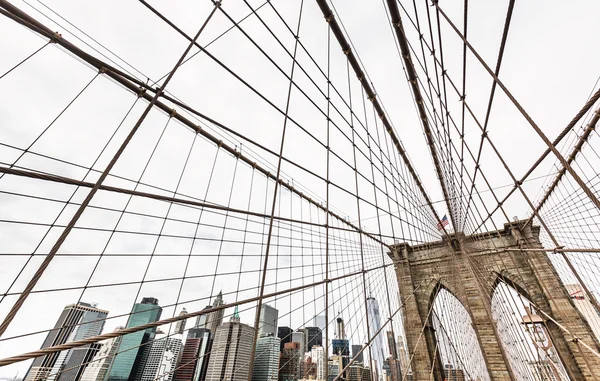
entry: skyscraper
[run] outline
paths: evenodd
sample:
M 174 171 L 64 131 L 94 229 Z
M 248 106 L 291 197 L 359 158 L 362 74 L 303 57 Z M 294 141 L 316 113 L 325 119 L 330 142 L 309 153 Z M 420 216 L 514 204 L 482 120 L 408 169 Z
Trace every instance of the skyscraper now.
M 391 381 L 400 381 L 402 380 L 401 371 L 400 361 L 392 357 L 390 357 L 386 360 L 389 372 L 389 378 L 387 378 Z
M 362 371 L 362 376 L 361 381 L 372 381 L 372 375 L 371 368 L 367 366 L 365 366 L 364 369 L 364 371 Z M 405 381 L 413 381 L 411 380 L 407 378 Z M 411 376 L 412 378 L 412 375 Z
M 325 334 L 326 324 L 327 324 L 325 315 L 317 315 L 313 317 L 313 326 L 319 328 L 323 333 L 323 337 Z
M 364 355 L 363 357 L 364 351 L 359 354 L 358 353 L 362 349 L 362 345 L 352 345 L 352 358 L 356 358 L 355 363 L 359 362 L 360 363 L 364 363 Z M 357 353 L 358 355 L 358 357 L 357 358 Z
M 304 359 L 304 355 L 307 350 L 306 342 L 307 344 L 307 335 L 305 329 L 300 329 L 297 331 L 292 333 L 292 343 L 298 343 L 298 351 L 299 355 L 298 359 L 299 365 L 299 378 L 302 378 L 302 363 Z
M 280 339 L 271 335 L 258 337 L 257 341 L 254 360 L 254 364 L 252 372 L 252 381 L 278 381 L 279 359 L 279 353 Z
M 104 381 L 112 364 L 112 362 L 120 344 L 122 337 L 118 336 L 98 343 L 101 347 L 94 357 L 91 363 L 87 365 L 79 381 Z M 117 331 L 122 329 L 125 327 L 118 327 L 114 330 Z
M 387 381 L 391 378 L 389 377 L 391 373 L 389 362 L 387 358 L 385 361 L 384 359 L 383 370 L 383 371 L 381 375 L 382 376 L 384 381 Z
M 344 380 L 348 377 L 347 376 L 345 371 L 344 374 L 340 376 L 340 374 L 343 370 L 344 369 L 343 360 L 342 356 L 334 354 L 329 357 L 330 361 L 336 364 L 337 372 L 334 374 L 329 374 L 329 379 L 334 380 L 332 379 L 339 376 L 339 377 Z
M 277 337 L 277 331 L 278 311 L 277 309 L 266 304 L 261 305 L 259 328 L 258 326 L 259 336 L 272 336 Z
M 285 343 L 291 343 L 292 341 L 292 336 L 293 330 L 289 327 L 283 326 L 277 328 L 277 336 L 280 340 L 280 351 L 283 352 Z
M 336 338 L 332 340 L 333 354 L 339 356 L 339 369 L 340 373 L 349 363 L 350 357 L 349 342 L 346 338 L 345 331 L 344 322 L 342 318 L 338 316 L 337 321 Z
M 174 381 L 202 381 L 206 375 L 206 371 L 209 359 L 211 346 L 210 331 L 204 328 L 193 328 L 189 330 L 176 373 L 175 372 Z
M 339 361 L 333 359 L 328 361 L 328 381 L 333 381 L 339 374 L 340 370 L 341 370 L 339 366 L 340 366 Z
M 307 350 L 307 334 L 305 330 L 303 329 L 296 330 L 298 331 L 292 333 L 292 342 L 296 342 L 299 343 L 299 349 L 300 357 L 303 358 L 304 354 Z
M 254 328 L 241 323 L 238 311 L 236 306 L 235 312 L 230 321 L 218 327 L 215 335 L 207 370 L 206 381 L 220 381 L 224 380 L 233 381 L 247 381 L 249 373 L 249 365 L 251 357 L 254 337 Z
M 371 381 L 371 372 L 369 368 L 362 365 L 363 364 L 358 364 L 354 363 L 354 364 L 349 366 L 348 372 L 348 376 L 347 381 Z
M 325 361 L 324 350 L 322 346 L 318 345 L 314 345 L 311 349 L 311 356 L 312 362 L 316 363 L 316 380 L 324 380 L 325 374 L 325 366 L 329 364 Z
M 224 313 L 224 309 L 221 309 L 214 311 L 207 314 L 198 316 L 196 323 L 196 327 L 203 328 L 210 330 L 213 340 L 216 333 L 217 329 L 223 322 Z M 221 290 L 213 302 L 212 307 L 207 307 L 204 309 L 211 308 L 215 308 L 223 306 L 224 304 L 222 293 Z
M 78 340 L 100 334 L 104 325 L 104 321 L 109 311 L 101 310 L 88 303 L 79 302 L 65 307 L 54 327 L 48 334 L 41 348 L 63 344 L 70 341 Z M 100 345 L 96 344 L 90 344 L 74 349 L 38 357 L 33 362 L 24 379 L 28 381 L 43 380 L 58 380 L 71 381 L 79 378 L 85 369 L 85 364 L 90 361 L 99 349 Z
M 206 313 L 197 317 L 196 322 L 194 326 L 196 328 L 203 328 L 209 330 L 208 324 L 208 318 L 210 314 L 211 313 Z M 206 310 L 214 308 L 210 304 L 203 309 L 203 311 Z M 213 335 L 214 337 L 214 332 Z
M 371 296 L 367 298 L 367 310 L 369 322 L 369 335 L 372 339 L 371 352 L 374 360 L 377 362 L 373 365 L 377 374 L 382 375 L 384 360 L 387 356 L 385 355 L 383 334 L 380 331 L 380 335 L 374 336 L 381 329 L 381 318 L 378 303 L 376 299 Z
M 312 350 L 312 347 L 316 345 L 318 346 L 322 346 L 323 345 L 322 338 L 322 334 L 321 330 L 317 327 L 307 327 L 303 329 L 306 331 L 307 338 L 307 342 L 306 349 L 305 349 L 307 352 Z
M 175 334 L 183 334 L 185 330 L 186 323 L 186 319 L 185 319 L 177 321 L 175 327 Z M 187 314 L 187 310 L 184 308 L 183 308 L 179 315 L 179 316 Z
M 51 375 L 48 380 L 69 381 L 74 381 L 79 379 L 87 366 L 88 362 L 91 361 L 100 348 L 102 344 L 94 343 L 71 349 L 68 351 L 64 351 L 59 355 L 59 359 L 55 365 L 51 373 L 54 374 L 61 373 L 55 378 Z M 84 313 L 79 326 L 74 329 L 67 341 L 75 341 L 87 338 L 101 333 L 104 323 L 104 319 L 107 317 L 108 311 L 98 310 L 93 310 L 96 306 L 92 304 L 92 308 Z M 65 356 L 62 367 L 58 367 L 61 356 Z
M 315 362 L 313 362 L 312 357 L 308 354 L 301 364 L 301 374 L 302 374 L 301 378 L 304 379 L 315 379 L 317 376 L 317 366 Z
M 156 328 L 148 328 L 148 329 L 128 334 L 123 337 L 119 347 L 118 352 L 113 362 L 107 381 L 140 381 L 150 349 L 148 342 L 154 339 Z M 141 302 L 135 304 L 130 315 L 126 326 L 127 328 L 134 327 L 159 320 L 162 310 L 158 303 L 158 299 L 151 297 L 144 297 Z
M 411 376 L 409 367 L 407 352 L 405 348 L 404 343 L 402 336 L 398 336 L 397 345 L 398 350 L 398 354 L 400 362 L 401 371 L 407 373 L 406 377 Z
M 386 335 L 387 337 L 389 350 L 390 352 L 390 356 L 395 359 L 399 358 L 398 357 L 398 351 L 397 351 L 395 339 L 392 331 L 386 331 Z
M 182 348 L 183 336 L 179 333 L 169 336 L 161 332 L 157 331 L 154 341 L 150 345 L 149 354 L 142 373 L 141 381 L 151 381 L 158 379 L 161 381 L 171 381 L 173 376 L 180 353 Z
M 387 338 L 388 342 L 388 347 L 390 352 L 390 356 L 387 361 L 389 367 L 390 377 L 391 381 L 401 381 L 401 363 L 398 357 L 399 356 L 394 335 L 393 331 L 386 331 Z
M 289 343 L 285 343 L 283 351 L 281 352 L 279 364 L 279 381 L 292 381 L 297 380 L 301 378 L 300 365 L 301 363 L 300 344 L 296 342 L 291 342 Z

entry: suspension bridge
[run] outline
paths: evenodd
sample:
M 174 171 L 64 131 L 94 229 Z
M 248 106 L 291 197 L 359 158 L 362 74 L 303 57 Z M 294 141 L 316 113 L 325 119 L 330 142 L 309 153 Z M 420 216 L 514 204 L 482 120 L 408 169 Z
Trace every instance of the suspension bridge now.
M 363 2 L 320 0 L 118 1 L 98 3 L 0 0 L 0 90 L 0 379 L 36 381 L 270 381 L 315 380 L 397 381 L 520 380 L 559 381 L 600 380 L 600 231 L 599 151 L 596 126 L 600 117 L 598 58 L 592 43 L 598 3 L 531 5 L 511 0 L 496 3 L 390 0 Z

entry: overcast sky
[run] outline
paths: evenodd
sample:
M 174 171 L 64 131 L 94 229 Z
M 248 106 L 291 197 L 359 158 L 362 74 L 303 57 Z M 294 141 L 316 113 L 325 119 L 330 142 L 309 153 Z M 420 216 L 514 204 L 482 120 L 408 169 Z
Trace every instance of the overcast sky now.
M 268 220 L 201 209 L 100 191 L 73 231 L 61 249 L 58 255 L 36 286 L 37 291 L 65 288 L 72 290 L 32 293 L 3 338 L 52 328 L 64 305 L 79 301 L 96 302 L 113 316 L 129 313 L 132 304 L 146 296 L 156 296 L 166 308 L 162 317 L 170 317 L 184 306 L 190 311 L 202 309 L 222 289 L 227 303 L 252 297 L 257 293 Z M 49 45 L 0 81 L 0 165 L 25 168 L 95 182 L 147 104 L 56 45 Z M 274 152 L 279 152 L 284 118 L 273 106 L 285 111 L 288 93 L 294 38 L 271 6 L 260 1 L 247 1 L 284 46 L 285 50 L 254 14 L 239 25 L 286 74 L 282 72 L 238 30 L 234 29 L 212 42 L 233 25 L 223 12 L 217 11 L 197 41 L 213 55 L 270 101 L 270 105 L 195 46 L 166 88 L 168 93 L 200 112 Z M 363 93 L 335 39 L 331 35 L 330 78 L 341 99 L 331 87 L 331 134 L 330 205 L 339 215 L 370 232 L 384 235 L 383 240 L 415 243 L 439 239 L 433 217 L 412 190 L 393 196 L 410 179 L 368 102 L 363 110 Z M 600 55 L 594 41 L 600 4 L 590 0 L 574 2 L 516 2 L 500 78 L 545 134 L 553 141 L 598 86 Z M 274 183 L 162 112 L 153 109 L 111 172 L 106 184 L 171 196 L 199 200 L 270 215 Z M 189 43 L 138 1 L 81 2 L 33 0 L 13 3 L 84 50 L 123 69 L 141 81 L 163 81 Z M 346 0 L 332 2 L 359 58 L 440 217 L 447 214 L 441 191 L 383 2 Z M 62 211 L 65 201 L 81 202 L 90 190 L 4 175 L 0 180 L 0 292 L 9 294 L 0 301 L 0 320 L 4 317 L 44 257 L 28 255 L 47 253 L 79 206 L 71 204 Z M 299 39 L 309 54 L 298 47 L 294 81 L 304 92 L 292 91 L 286 133 L 283 155 L 323 178 L 327 176 L 326 80 L 328 57 L 328 27 L 315 1 L 271 1 L 291 30 L 296 30 L 302 6 Z M 325 263 L 325 228 L 276 223 L 266 293 L 323 280 Z M 517 178 L 521 177 L 547 147 L 502 91 L 498 89 L 488 125 L 489 135 Z M 387 263 L 380 242 L 335 228 L 331 238 L 330 275 L 338 276 Z M 470 1 L 468 24 L 468 39 L 490 66 L 495 67 L 508 1 Z M 353 343 L 365 343 L 363 278 L 353 277 L 333 285 L 331 314 L 343 314 Z M 5 17 L 0 17 L 1 45 L 0 76 L 48 41 Z M 272 301 L 291 328 L 301 327 L 324 308 L 322 285 Z M 196 33 L 214 6 L 207 0 L 149 2 L 191 37 Z M 492 79 L 470 53 L 467 60 L 466 99 L 479 120 L 484 120 Z M 277 157 L 179 109 L 189 119 L 275 173 Z M 324 225 L 325 212 L 283 189 L 278 195 L 276 215 Z M 367 274 L 370 289 L 382 306 L 383 320 L 400 305 L 392 268 Z M 462 87 L 462 43 L 444 20 L 440 23 L 447 76 Z M 481 168 L 500 199 L 510 190 L 511 179 L 487 142 L 482 150 Z M 285 161 L 281 176 L 323 204 L 326 197 L 325 182 Z M 37 349 L 46 334 L 0 341 L 0 358 Z M 523 187 L 534 201 L 552 172 L 555 160 L 550 156 Z M 242 0 L 224 0 L 222 10 L 237 22 L 253 11 Z M 504 206 L 509 217 L 527 218 L 530 208 L 517 192 Z M 358 157 L 356 166 L 362 177 L 354 178 L 351 118 L 356 127 L 356 145 L 367 155 L 381 155 L 378 148 L 359 141 L 380 144 L 385 156 Z M 465 140 L 476 155 L 481 133 L 471 117 L 465 120 Z M 458 95 L 447 85 L 448 109 L 460 129 L 461 105 Z M 462 2 L 440 1 L 441 8 L 462 28 Z M 409 19 L 402 13 L 409 42 L 422 59 L 417 33 Z M 0 369 L 1 376 L 25 373 L 28 362 Z M 386 179 L 376 171 L 390 167 L 390 159 L 402 175 Z M 501 228 L 507 219 L 499 212 L 484 229 Z M 400 220 L 375 209 L 374 204 L 398 216 L 398 206 L 388 204 L 405 201 Z M 417 2 L 422 28 L 427 28 L 426 2 Z M 253 324 L 253 304 L 242 308 L 242 321 Z M 126 323 L 126 316 L 107 321 L 104 332 Z M 490 191 L 479 195 L 490 209 L 496 206 Z M 472 209 L 471 230 L 482 221 Z M 88 83 L 87 87 L 58 119 L 52 122 Z M 465 157 L 466 168 L 472 175 L 475 162 Z M 481 192 L 487 187 L 479 175 L 475 184 Z M 438 42 L 434 14 L 431 8 L 435 46 Z M 360 219 L 355 196 L 357 180 L 360 198 Z M 435 75 L 431 55 L 426 53 L 431 75 Z M 412 2 L 401 1 L 413 18 Z M 454 130 L 451 139 L 460 148 L 459 138 Z M 24 194 L 48 198 L 43 200 L 19 196 Z M 372 181 L 381 188 L 374 196 Z M 19 155 L 35 141 L 28 154 Z M 427 80 L 417 64 L 419 78 Z M 341 221 L 331 225 L 348 228 Z M 346 105 L 352 102 L 352 118 Z

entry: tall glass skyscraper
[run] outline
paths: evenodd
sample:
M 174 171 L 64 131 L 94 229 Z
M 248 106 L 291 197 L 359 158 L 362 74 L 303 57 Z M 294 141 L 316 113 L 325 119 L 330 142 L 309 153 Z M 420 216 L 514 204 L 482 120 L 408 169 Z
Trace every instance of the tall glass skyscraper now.
M 384 345 L 384 336 L 382 332 L 375 337 L 375 333 L 379 331 L 381 327 L 381 317 L 378 303 L 376 299 L 371 296 L 367 298 L 367 308 L 369 323 L 369 336 L 373 339 L 371 347 L 371 350 L 373 358 L 377 363 L 372 365 L 375 369 L 377 374 L 381 376 L 382 374 L 385 356 Z
M 289 327 L 285 326 L 281 326 L 277 328 L 277 336 L 280 340 L 280 352 L 283 352 L 285 342 L 286 343 L 291 343 L 292 341 L 292 336 L 293 330 Z
M 81 302 L 65 307 L 53 329 L 48 334 L 42 346 L 44 348 L 90 337 L 101 333 L 108 311 L 98 309 L 95 305 Z M 25 377 L 26 381 L 49 380 L 58 380 L 71 381 L 79 378 L 85 369 L 83 365 L 92 359 L 101 346 L 97 344 L 91 344 L 74 349 L 37 357 L 33 362 Z
M 278 313 L 277 309 L 266 304 L 261 304 L 259 327 L 258 326 L 259 336 L 272 336 L 277 337 Z
M 352 358 L 354 358 L 356 357 L 355 363 L 363 363 L 364 361 L 364 355 L 365 351 L 364 351 L 359 354 L 357 353 L 362 349 L 362 345 L 358 344 L 359 345 L 353 345 L 351 346 L 352 350 Z M 367 352 L 365 353 L 368 353 L 368 349 Z
M 145 330 L 132 333 L 123 336 L 116 356 L 113 362 L 107 381 L 139 381 L 143 373 L 143 369 L 150 350 L 150 345 L 143 345 L 154 339 L 156 328 L 150 328 Z M 163 309 L 158 304 L 158 299 L 150 297 L 144 297 L 141 303 L 136 303 L 133 308 L 126 326 L 128 328 L 134 327 L 159 320 Z
M 307 337 L 307 341 L 305 351 L 309 352 L 310 351 L 311 351 L 313 346 L 317 345 L 318 346 L 322 346 L 323 344 L 322 336 L 322 332 L 320 328 L 316 327 L 305 327 L 304 329 L 306 333 Z
M 271 335 L 258 337 L 257 341 L 252 374 L 252 381 L 277 381 L 279 372 L 279 359 L 280 351 L 279 353 L 280 340 L 279 338 Z

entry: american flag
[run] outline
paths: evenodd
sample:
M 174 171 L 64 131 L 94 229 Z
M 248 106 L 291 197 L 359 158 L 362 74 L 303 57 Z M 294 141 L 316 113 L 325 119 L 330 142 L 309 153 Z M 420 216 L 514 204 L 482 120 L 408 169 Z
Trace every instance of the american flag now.
M 447 217 L 447 215 L 444 215 L 444 216 L 438 224 L 437 226 L 438 230 L 442 230 L 443 228 L 444 227 L 449 224 Z

